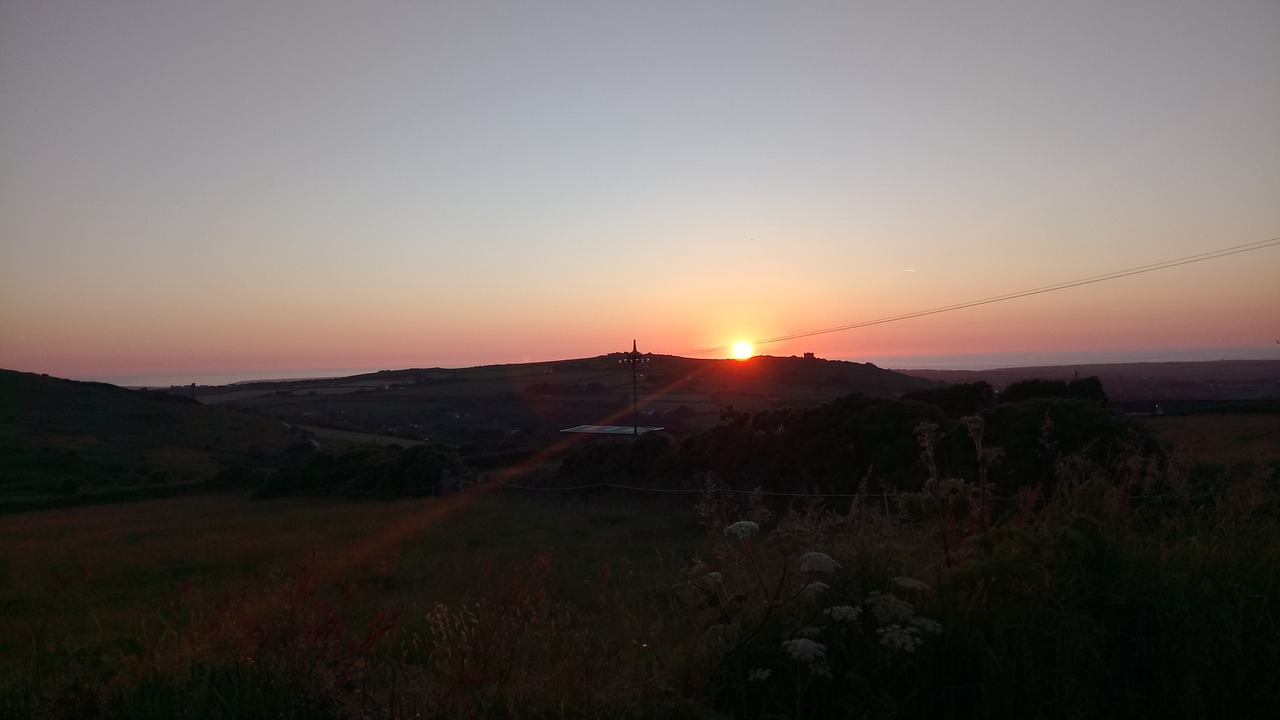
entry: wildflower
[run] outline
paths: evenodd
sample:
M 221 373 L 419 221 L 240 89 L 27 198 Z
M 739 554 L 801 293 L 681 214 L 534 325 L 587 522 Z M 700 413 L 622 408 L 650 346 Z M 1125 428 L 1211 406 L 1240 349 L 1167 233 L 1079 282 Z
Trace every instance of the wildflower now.
M 863 610 L 859 607 L 843 605 L 826 608 L 823 613 L 836 622 L 856 622 Z
M 723 575 L 719 572 L 710 572 L 698 580 L 701 588 L 708 591 L 713 591 L 723 585 Z
M 869 609 L 879 622 L 883 624 L 909 621 L 914 615 L 914 608 L 910 603 L 900 599 L 891 593 L 881 593 L 872 591 L 868 596 L 865 602 Z
M 725 537 L 736 538 L 740 540 L 745 540 L 758 534 L 759 530 L 759 524 L 749 521 L 738 521 L 723 530 Z
M 929 634 L 939 635 L 943 633 L 943 628 L 941 624 L 932 619 L 920 617 L 915 617 L 910 620 L 910 624 L 917 629 L 924 633 Z
M 762 682 L 770 677 L 771 673 L 771 669 L 765 668 L 755 669 L 748 672 L 747 677 L 747 682 Z
M 802 637 L 811 638 L 816 636 L 821 633 L 821 628 L 811 626 L 800 629 L 797 634 Z
M 812 675 L 828 679 L 832 677 L 830 666 L 825 663 L 813 663 L 809 668 Z
M 898 577 L 891 580 L 892 584 L 897 587 L 906 590 L 929 591 L 929 586 L 925 583 L 916 579 L 908 577 Z
M 800 591 L 801 596 L 810 600 L 815 599 L 830 587 L 825 583 L 816 581 L 806 584 Z
M 707 644 L 712 648 L 718 650 L 727 648 L 735 641 L 740 633 L 741 629 L 737 624 L 715 624 L 707 628 L 706 637 Z
M 809 552 L 802 555 L 799 559 L 799 568 L 801 572 L 829 573 L 834 573 L 836 569 L 840 567 L 838 563 L 829 556 L 824 553 L 818 552 Z
M 798 638 L 792 640 L 784 641 L 781 647 L 789 654 L 793 660 L 801 662 L 814 662 L 825 658 L 825 645 L 813 641 L 805 638 Z
M 922 640 L 919 636 L 919 630 L 913 627 L 906 627 L 895 623 L 877 629 L 877 633 L 880 637 L 880 644 L 896 650 L 901 650 L 907 652 L 912 652 L 922 644 Z

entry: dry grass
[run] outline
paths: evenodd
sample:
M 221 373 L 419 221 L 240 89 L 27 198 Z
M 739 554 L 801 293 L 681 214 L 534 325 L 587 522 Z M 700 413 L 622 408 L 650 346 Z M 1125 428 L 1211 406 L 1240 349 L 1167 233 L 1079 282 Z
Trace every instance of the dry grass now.
M 1169 416 L 1144 418 L 1141 422 L 1151 428 L 1162 441 L 1186 451 L 1197 460 L 1216 463 L 1230 463 L 1234 461 L 1280 462 L 1280 415 L 1256 414 L 1199 414 L 1201 415 Z

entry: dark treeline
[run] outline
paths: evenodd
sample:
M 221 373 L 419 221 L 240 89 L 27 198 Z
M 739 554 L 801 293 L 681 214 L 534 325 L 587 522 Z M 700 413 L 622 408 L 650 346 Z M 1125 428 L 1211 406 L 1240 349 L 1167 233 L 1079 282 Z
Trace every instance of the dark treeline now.
M 610 482 L 662 489 L 695 489 L 711 478 L 728 487 L 782 492 L 873 493 L 920 490 L 929 477 L 929 469 L 921 459 L 921 427 L 931 427 L 933 457 L 941 477 L 974 478 L 978 472 L 977 440 L 998 456 L 986 473 L 997 492 L 1010 493 L 1027 484 L 1051 485 L 1055 463 L 1067 455 L 1080 455 L 1101 464 L 1125 451 L 1151 452 L 1155 446 L 1120 415 L 1104 408 L 1105 395 L 1096 377 L 1072 382 L 1028 381 L 1010 386 L 998 401 L 989 384 L 979 382 L 917 392 L 901 400 L 852 394 L 813 409 L 780 409 L 749 413 L 726 408 L 720 425 L 682 440 L 660 433 L 634 438 L 596 438 L 562 455 L 552 483 L 561 486 Z M 455 448 L 438 443 L 408 447 L 363 447 L 340 453 L 309 452 L 267 477 L 240 484 L 258 487 L 258 497 L 302 494 L 394 497 L 439 494 L 447 480 L 468 470 Z M 981 416 L 981 434 L 975 437 L 976 424 L 963 418 Z
M 1093 376 L 1068 381 L 1035 379 L 1012 383 L 1000 396 L 1001 403 L 1014 403 L 1036 398 L 1068 398 L 1092 401 L 1106 405 L 1108 401 L 1100 379 Z
M 558 478 L 566 484 L 608 479 L 656 487 L 695 487 L 709 476 L 732 488 L 792 492 L 820 491 L 834 493 L 913 491 L 920 489 L 930 475 L 921 458 L 920 426 L 936 426 L 933 454 L 941 476 L 974 478 L 978 468 L 975 426 L 946 411 L 982 399 L 981 389 L 970 386 L 939 398 L 939 404 L 851 395 L 813 409 L 780 409 L 749 414 L 728 410 L 723 424 L 680 442 L 656 434 L 631 441 L 601 441 L 582 447 L 563 460 Z M 988 478 L 1000 492 L 1011 492 L 1024 485 L 1052 482 L 1054 465 L 1063 457 L 1076 454 L 1102 464 L 1126 450 L 1151 453 L 1156 446 L 1125 419 L 1095 401 L 1056 397 L 1042 397 L 1018 402 L 1005 402 L 980 412 L 982 445 L 989 451 L 998 449 L 998 459 L 990 466 Z
M 448 480 L 466 472 L 456 450 L 448 445 L 424 443 L 404 448 L 397 446 L 359 447 L 337 454 L 314 452 L 295 464 L 280 469 L 266 479 L 255 493 L 255 497 L 265 498 L 292 495 L 328 495 L 381 498 L 405 497 L 434 495 L 449 490 Z
M 911 392 L 903 395 L 903 399 L 919 401 L 937 406 L 949 417 L 956 419 L 975 414 L 993 407 L 997 404 L 1015 403 L 1038 398 L 1056 398 L 1085 400 L 1107 405 L 1108 400 L 1101 381 L 1097 376 L 1091 376 L 1070 381 L 1031 379 L 1010 384 L 1003 393 L 997 393 L 988 382 L 961 383 Z

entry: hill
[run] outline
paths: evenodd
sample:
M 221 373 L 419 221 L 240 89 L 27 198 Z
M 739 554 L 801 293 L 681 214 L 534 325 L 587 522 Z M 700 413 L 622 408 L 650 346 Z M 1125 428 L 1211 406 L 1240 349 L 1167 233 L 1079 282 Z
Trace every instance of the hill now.
M 1075 377 L 1096 376 L 1101 380 L 1108 396 L 1115 403 L 1182 403 L 1203 404 L 1274 399 L 1280 398 L 1280 360 L 1223 360 L 1207 362 L 1131 363 L 1006 368 L 974 371 L 958 370 L 903 370 L 899 372 L 916 377 L 949 383 L 987 382 L 999 392 L 1012 383 L 1032 379 L 1069 380 Z
M 89 501 L 170 494 L 190 485 L 210 481 L 221 472 L 235 467 L 252 468 L 275 464 L 288 447 L 302 439 L 279 422 L 221 408 L 206 407 L 186 397 L 153 391 L 129 390 L 106 384 L 73 381 L 0 369 L 0 508 L 27 508 Z
M 259 470 L 265 472 L 299 460 L 317 445 L 335 446 L 405 444 L 426 439 L 462 448 L 470 465 L 493 468 L 560 442 L 562 429 L 576 425 L 632 422 L 632 376 L 620 353 L 587 359 L 456 369 L 409 369 L 334 379 L 173 388 L 169 391 L 135 390 L 0 369 L 0 509 L 23 509 L 173 494 Z M 890 397 L 936 384 L 867 365 L 811 359 L 759 357 L 746 361 L 696 360 L 671 356 L 651 356 L 635 378 L 642 423 L 691 433 L 717 424 L 725 408 L 754 411 L 782 407 L 811 407 L 854 392 Z
M 428 439 L 463 446 L 468 455 L 544 446 L 559 439 L 561 429 L 583 424 L 629 424 L 633 422 L 632 372 L 620 352 L 592 358 L 459 369 L 407 369 L 334 379 L 259 383 L 183 389 L 204 403 L 246 410 L 292 423 L 358 431 L 415 440 Z M 745 361 L 695 359 L 655 354 L 639 367 L 635 386 L 641 425 L 661 426 L 673 432 L 698 432 L 719 423 L 723 410 L 756 411 L 786 407 L 814 407 L 854 392 L 877 397 L 893 397 L 938 384 L 865 364 L 809 358 L 758 356 Z

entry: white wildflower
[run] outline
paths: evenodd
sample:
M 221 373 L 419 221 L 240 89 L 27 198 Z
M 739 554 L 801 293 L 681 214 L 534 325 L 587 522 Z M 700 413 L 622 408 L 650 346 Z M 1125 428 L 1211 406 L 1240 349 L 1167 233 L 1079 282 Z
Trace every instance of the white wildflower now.
M 824 573 L 829 574 L 834 573 L 836 569 L 840 567 L 838 563 L 825 553 L 817 552 L 809 552 L 800 556 L 799 561 L 799 570 L 802 572 Z
M 798 638 L 793 640 L 783 641 L 782 646 L 783 650 L 789 654 L 793 660 L 801 662 L 814 662 L 825 658 L 825 645 L 816 642 L 805 638 Z
M 709 647 L 719 650 L 729 647 L 737 638 L 740 633 L 741 629 L 737 624 L 715 624 L 707 628 L 706 635 L 706 640 Z
M 745 540 L 758 534 L 759 530 L 759 524 L 749 521 L 738 521 L 723 530 L 725 537 L 736 538 L 740 540 Z
M 771 674 L 771 669 L 765 668 L 755 669 L 748 672 L 747 679 L 748 682 L 761 682 L 769 678 Z
M 811 626 L 800 629 L 797 634 L 802 637 L 812 638 L 821 633 L 821 628 Z
M 929 591 L 929 586 L 925 583 L 916 579 L 908 577 L 899 577 L 891 579 L 891 583 L 895 586 L 902 589 L 906 590 Z
M 710 572 L 700 578 L 699 584 L 702 589 L 709 591 L 713 591 L 723 585 L 723 575 L 719 572 Z
M 830 666 L 825 663 L 814 663 L 809 668 L 812 675 L 828 679 L 832 677 Z
M 932 619 L 920 617 L 915 617 L 910 620 L 911 625 L 924 633 L 929 634 L 939 635 L 943 633 L 943 628 L 941 624 Z
M 914 608 L 910 603 L 900 599 L 891 593 L 881 593 L 872 591 L 868 596 L 865 602 L 869 609 L 879 622 L 885 624 L 889 623 L 908 622 L 914 615 Z
M 828 607 L 822 612 L 834 621 L 851 623 L 856 622 L 862 612 L 862 608 L 846 605 Z
M 801 596 L 810 600 L 815 599 L 830 587 L 825 583 L 816 581 L 806 584 L 800 591 Z
M 877 633 L 880 637 L 880 644 L 896 650 L 901 650 L 907 652 L 912 652 L 922 644 L 922 640 L 919 636 L 919 631 L 913 627 L 906 627 L 895 623 L 877 629 Z

